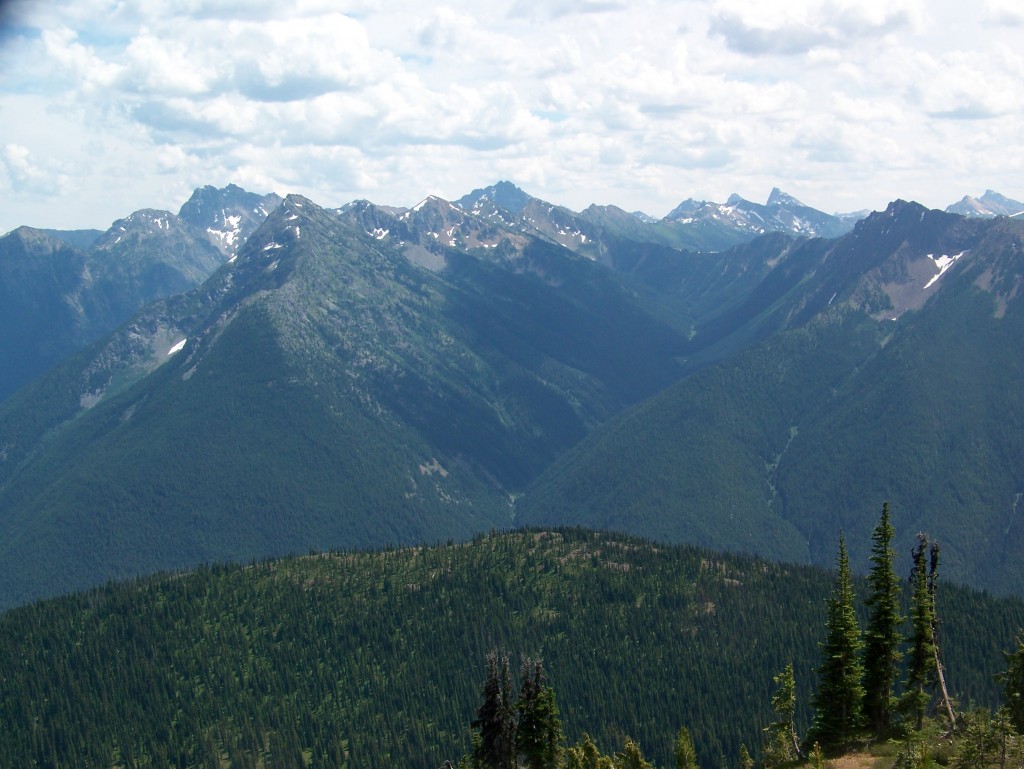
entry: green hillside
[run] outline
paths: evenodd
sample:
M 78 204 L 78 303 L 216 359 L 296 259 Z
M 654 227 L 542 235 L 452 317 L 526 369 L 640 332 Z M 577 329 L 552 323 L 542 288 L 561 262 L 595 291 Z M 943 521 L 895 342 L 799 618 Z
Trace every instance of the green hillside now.
M 160 222 L 168 228 L 163 229 L 153 223 L 161 212 L 139 211 L 135 221 L 123 220 L 83 251 L 57 236 L 24 226 L 0 238 L 0 402 L 65 358 L 113 330 L 148 303 L 198 286 L 224 261 L 215 247 L 168 212 Z
M 827 564 L 840 529 L 849 533 L 852 557 L 863 559 L 877 499 L 889 499 L 908 519 L 897 545 L 907 553 L 917 530 L 926 529 L 943 543 L 949 577 L 1003 593 L 1019 592 L 1024 582 L 1020 509 L 1024 485 L 1024 305 L 1019 292 L 1024 266 L 1017 244 L 1024 228 L 1009 219 L 981 227 L 938 212 L 893 207 L 892 217 L 878 215 L 834 245 L 808 279 L 796 281 L 786 303 L 773 305 L 771 312 L 812 313 L 810 319 L 674 385 L 597 430 L 552 465 L 516 504 L 517 521 L 526 525 L 580 525 L 630 531 L 650 537 Z M 936 283 L 934 254 L 967 254 Z M 880 246 L 868 230 L 872 225 L 892 241 Z
M 612 272 L 547 242 L 529 242 L 512 267 L 452 252 L 443 275 L 417 266 L 394 249 L 381 247 L 351 222 L 300 198 L 289 198 L 252 238 L 238 258 L 194 292 L 151 306 L 107 339 L 63 364 L 0 407 L 0 517 L 0 607 L 129 576 L 217 561 L 306 552 L 310 548 L 386 546 L 461 539 L 512 521 L 510 498 L 595 425 L 679 376 L 675 355 L 683 335 L 644 311 L 634 291 Z
M 557 462 L 517 504 L 517 521 L 527 524 L 543 521 L 561 525 L 580 522 L 603 529 L 627 530 L 664 541 L 687 541 L 718 549 L 738 549 L 784 560 L 807 561 L 809 545 L 798 524 L 781 517 L 771 507 L 775 491 L 770 463 L 785 453 L 808 402 L 828 395 L 850 371 L 878 349 L 874 323 L 853 315 L 838 315 L 828 321 L 784 333 L 760 347 L 741 353 L 728 362 L 701 372 L 612 421 Z
M 680 252 L 663 245 L 609 239 L 598 263 L 548 239 L 432 198 L 405 212 L 361 202 L 335 211 L 291 195 L 265 219 L 233 259 L 192 292 L 150 305 L 117 331 L 0 403 L 0 607 L 161 569 L 330 548 L 434 543 L 508 525 L 580 525 L 794 561 L 828 564 L 839 529 L 849 532 L 852 556 L 861 561 L 878 499 L 888 499 L 908 517 L 898 547 L 908 550 L 916 528 L 927 528 L 944 544 L 950 577 L 1003 593 L 1024 585 L 1018 513 L 1024 493 L 1024 266 L 1018 246 L 1024 221 L 970 220 L 897 200 L 838 240 L 794 239 L 778 232 L 718 254 Z M 556 208 L 545 230 L 583 244 Z M 136 223 L 150 231 L 163 219 L 152 212 Z
M 962 275 L 966 290 L 937 296 L 929 312 L 908 319 L 877 355 L 849 377 L 829 400 L 820 402 L 807 416 L 778 468 L 779 511 L 788 521 L 798 521 L 809 542 L 821 542 L 820 535 L 838 525 L 858 533 L 870 524 L 870 512 L 861 501 L 885 494 L 897 508 L 908 511 L 907 531 L 926 528 L 944 544 L 949 573 L 959 579 L 1002 592 L 1019 592 L 1024 584 L 1024 568 L 1018 548 L 1024 534 L 1018 506 L 1024 486 L 1024 346 L 1024 307 L 1014 305 L 1003 317 L 997 317 L 992 295 L 968 286 L 975 275 Z M 818 548 L 816 561 L 825 554 Z
M 431 769 L 470 750 L 470 724 L 479 701 L 486 653 L 495 648 L 542 657 L 556 693 L 568 739 L 575 742 L 586 729 L 605 750 L 617 750 L 628 734 L 661 766 L 670 764 L 671 743 L 682 724 L 689 728 L 704 766 L 735 765 L 741 742 L 756 750 L 771 714 L 772 677 L 792 660 L 797 683 L 798 726 L 804 733 L 831 575 L 812 568 L 786 566 L 680 546 L 667 547 L 616 535 L 569 530 L 491 535 L 463 544 L 372 552 L 323 554 L 149 578 L 9 610 L 0 619 L 0 766 L 397 766 Z M 938 595 L 948 679 L 960 703 L 995 704 L 1000 696 L 992 675 L 1005 668 L 1003 655 L 1024 623 L 1024 604 L 942 584 Z

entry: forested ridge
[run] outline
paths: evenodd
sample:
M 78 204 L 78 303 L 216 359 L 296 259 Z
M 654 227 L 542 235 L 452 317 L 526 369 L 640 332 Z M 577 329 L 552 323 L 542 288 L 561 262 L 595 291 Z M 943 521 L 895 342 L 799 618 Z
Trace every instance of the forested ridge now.
M 704 766 L 736 765 L 741 745 L 760 746 L 763 727 L 772 720 L 773 677 L 792 661 L 795 673 L 796 725 L 806 729 L 831 578 L 825 571 L 581 530 L 496 533 L 465 544 L 356 553 L 330 553 L 145 578 L 11 610 L 0 616 L 0 760 L 3 766 L 211 766 L 407 766 L 433 769 L 468 753 L 487 653 L 498 648 L 543 659 L 569 742 L 588 732 L 601 746 L 618 747 L 628 735 L 656 763 L 667 766 L 679 726 L 686 725 Z M 1024 603 L 946 585 L 941 596 L 943 654 L 958 701 L 993 706 L 1001 700 L 1001 686 L 994 679 L 1024 622 Z

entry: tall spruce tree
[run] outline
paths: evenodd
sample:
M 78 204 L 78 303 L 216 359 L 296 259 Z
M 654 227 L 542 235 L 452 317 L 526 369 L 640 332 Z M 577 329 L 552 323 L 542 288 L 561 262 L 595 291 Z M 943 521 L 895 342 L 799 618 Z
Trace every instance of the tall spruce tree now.
M 675 765 L 675 769 L 699 769 L 699 765 L 694 745 L 688 729 L 684 726 L 680 728 L 675 742 L 673 754 Z
M 921 730 L 935 680 L 935 658 L 934 629 L 935 615 L 933 599 L 934 595 L 930 584 L 927 561 L 928 537 L 918 533 L 918 543 L 912 552 L 913 565 L 910 578 L 912 589 L 910 611 L 911 626 L 908 641 L 909 647 L 908 652 L 905 691 L 902 701 L 903 709 L 913 720 L 917 731 Z
M 1024 734 L 1024 642 L 1019 637 L 1016 641 L 1017 646 L 1014 652 L 1004 652 L 1007 664 L 1007 670 L 999 676 L 999 680 L 1004 684 L 1004 688 L 1006 708 L 1013 726 L 1019 733 Z
M 627 736 L 625 739 L 623 750 L 615 755 L 613 759 L 615 769 L 653 769 L 653 765 L 644 758 L 642 751 L 638 742 Z
M 508 654 L 491 651 L 487 657 L 487 673 L 483 691 L 483 701 L 477 711 L 477 717 L 471 725 L 479 731 L 479 737 L 476 743 L 473 756 L 475 769 L 516 769 L 516 715 L 512 700 L 510 668 Z
M 524 658 L 522 662 L 520 692 L 517 702 L 518 722 L 516 737 L 517 752 L 522 756 L 524 766 L 528 769 L 558 769 L 563 751 L 563 733 L 553 688 L 546 684 L 541 659 Z
M 846 745 L 862 725 L 863 683 L 863 671 L 860 654 L 862 643 L 854 608 L 854 593 L 845 541 L 841 533 L 837 561 L 837 571 L 833 591 L 828 603 L 826 626 L 826 639 L 822 647 L 823 659 L 819 670 L 819 686 L 812 703 L 815 711 L 813 722 L 807 736 L 808 744 L 818 743 L 826 750 L 831 751 Z
M 765 767 L 775 767 L 802 757 L 794 721 L 796 709 L 796 687 L 792 663 L 788 663 L 785 670 L 772 678 L 777 688 L 771 699 L 771 705 L 778 718 L 765 727 L 766 739 L 763 762 Z
M 868 577 L 869 594 L 866 600 L 869 613 L 865 634 L 863 666 L 864 670 L 864 709 L 868 723 L 879 738 L 891 731 L 895 707 L 894 688 L 897 680 L 901 657 L 900 646 L 903 639 L 901 629 L 904 618 L 900 612 L 901 585 L 894 568 L 894 552 L 892 546 L 894 529 L 890 522 L 888 502 L 884 502 L 880 519 L 872 534 L 873 545 L 870 560 L 872 564 Z

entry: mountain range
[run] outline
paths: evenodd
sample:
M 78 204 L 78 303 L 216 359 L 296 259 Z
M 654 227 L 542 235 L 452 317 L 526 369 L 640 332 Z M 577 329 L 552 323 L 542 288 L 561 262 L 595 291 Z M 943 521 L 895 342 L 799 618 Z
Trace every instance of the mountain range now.
M 1024 399 L 1019 383 L 1024 375 L 1024 309 L 1021 304 L 1023 227 L 1015 219 L 972 220 L 899 202 L 859 223 L 849 236 L 829 243 L 822 253 L 813 240 L 796 246 L 787 257 L 795 268 L 787 288 L 762 312 L 786 314 L 791 319 L 782 332 L 676 384 L 598 430 L 549 468 L 517 507 L 518 520 L 529 524 L 572 522 L 802 561 L 827 563 L 837 531 L 868 532 L 880 500 L 888 500 L 909 520 L 899 547 L 909 551 L 916 531 L 928 531 L 944 544 L 948 569 L 957 578 L 1006 593 L 1024 584 L 1018 549 L 1022 536 L 1020 506 L 1024 484 Z M 851 557 L 867 558 L 866 544 L 852 543 Z
M 4 331 L 0 345 L 0 401 L 72 353 L 112 331 L 148 303 L 198 286 L 226 260 L 234 257 L 240 245 L 281 199 L 275 195 L 259 196 L 232 185 L 220 190 L 209 187 L 198 189 L 178 214 L 145 208 L 113 223 L 106 232 L 90 230 L 64 231 L 21 227 L 0 238 L 0 328 Z
M 6 295 L 4 329 L 18 328 L 34 315 L 53 348 L 43 360 L 38 341 L 6 359 L 21 377 L 0 407 L 0 607 L 152 570 L 326 547 L 359 547 L 444 541 L 519 523 L 587 525 L 800 561 L 830 562 L 840 528 L 863 541 L 884 498 L 908 521 L 902 547 L 920 526 L 943 540 L 950 576 L 1001 592 L 1020 590 L 1017 510 L 1024 490 L 1021 219 L 1009 217 L 964 217 L 900 201 L 855 223 L 810 209 L 776 189 L 764 207 L 733 197 L 725 206 L 687 202 L 657 222 L 607 206 L 574 213 L 501 182 L 452 202 L 433 197 L 408 210 L 359 201 L 331 209 L 299 196 L 254 196 L 235 187 L 199 189 L 178 213 L 140 211 L 95 238 L 17 230 L 0 241 Z
M 983 217 L 1008 216 L 1015 217 L 1024 214 L 1024 203 L 1011 199 L 991 190 L 987 190 L 979 199 L 967 195 L 958 202 L 947 207 L 945 211 L 971 217 Z

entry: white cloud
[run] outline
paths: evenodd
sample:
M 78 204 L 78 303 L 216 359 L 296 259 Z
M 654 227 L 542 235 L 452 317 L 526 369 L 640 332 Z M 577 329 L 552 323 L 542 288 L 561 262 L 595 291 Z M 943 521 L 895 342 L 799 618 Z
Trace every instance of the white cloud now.
M 10 190 L 17 194 L 30 194 L 42 196 L 58 194 L 66 178 L 55 164 L 46 162 L 34 157 L 29 148 L 16 144 L 6 144 L 0 153 L 0 159 Z
M 428 192 L 455 197 L 500 177 L 516 180 L 541 197 L 578 208 L 601 201 L 663 214 L 686 196 L 723 200 L 733 190 L 759 200 L 776 184 L 821 208 L 852 210 L 923 192 L 929 205 L 944 205 L 971 191 L 990 187 L 1020 198 L 1024 68 L 1019 51 L 1018 2 L 988 0 L 974 17 L 951 0 L 793 0 L 753 4 L 739 0 L 555 0 L 499 0 L 485 7 L 469 0 L 449 0 L 442 6 L 379 0 L 168 0 L 56 0 L 32 5 L 22 21 L 30 26 L 0 47 L 0 145 L 21 148 L 3 162 L 4 184 L 45 190 L 32 198 L 103 223 L 142 206 L 175 208 L 198 184 L 236 182 L 259 191 L 300 192 L 334 203 L 365 196 L 383 203 L 411 204 Z M 5 210 L 1 230 L 33 211 L 26 195 Z
M 791 0 L 785 4 L 773 3 L 754 4 L 735 2 L 719 3 L 711 18 L 710 31 L 722 37 L 731 49 L 749 55 L 775 54 L 786 55 L 804 54 L 819 48 L 845 48 L 861 40 L 874 40 L 914 26 L 921 18 L 921 9 L 918 0 L 871 1 L 835 0 Z
M 627 10 L 631 5 L 624 2 L 613 0 L 517 0 L 508 11 L 508 15 L 513 18 L 521 17 L 533 20 L 549 20 L 569 16 Z
M 481 34 L 481 28 L 471 16 L 459 13 L 447 6 L 434 9 L 429 17 L 417 20 L 416 25 L 418 42 L 426 48 L 442 52 L 457 48 Z
M 988 23 L 999 26 L 1024 26 L 1024 7 L 1016 0 L 985 0 L 984 5 L 985 16 Z
M 130 42 L 125 51 L 122 87 L 152 96 L 192 96 L 208 93 L 217 70 L 208 66 L 209 62 L 191 52 L 188 40 L 170 40 L 155 35 L 148 30 L 144 30 Z
M 1001 57 L 998 51 L 993 51 L 983 60 L 972 53 L 954 51 L 937 55 L 921 53 L 914 57 L 913 67 L 917 75 L 914 82 L 908 85 L 908 94 L 919 103 L 926 114 L 934 118 L 981 120 L 1019 113 L 1024 109 L 1024 82 L 1021 78 L 1020 56 L 1007 52 Z
M 122 67 L 115 63 L 106 60 L 89 47 L 79 42 L 75 31 L 66 27 L 60 27 L 54 30 L 43 30 L 41 36 L 43 55 L 56 71 L 63 74 L 67 80 L 86 93 L 109 87 L 115 82 L 122 72 Z

